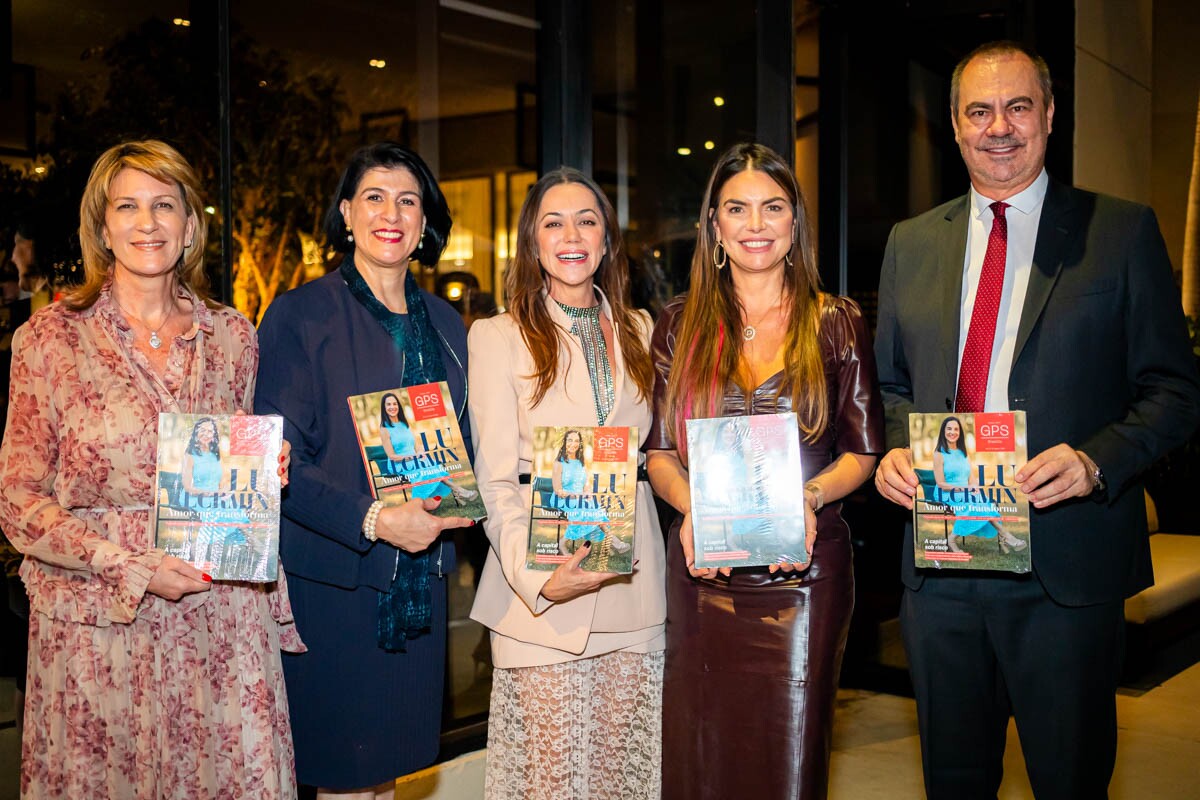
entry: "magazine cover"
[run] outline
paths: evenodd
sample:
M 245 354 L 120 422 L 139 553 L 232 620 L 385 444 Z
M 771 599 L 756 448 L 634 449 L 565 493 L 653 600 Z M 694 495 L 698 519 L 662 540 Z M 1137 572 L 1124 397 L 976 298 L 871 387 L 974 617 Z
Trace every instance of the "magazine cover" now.
M 278 416 L 210 415 L 159 413 L 155 508 L 156 546 L 208 573 L 215 580 L 267 582 L 277 580 L 281 480 L 277 473 L 282 444 L 282 418 Z
M 352 396 L 348 403 L 373 496 L 389 504 L 401 504 L 413 498 L 441 497 L 444 501 L 431 513 L 437 516 L 459 516 L 479 520 L 487 516 L 480 496 L 447 384 L 443 381 Z
M 695 562 L 697 568 L 761 566 L 777 563 L 806 563 L 803 478 L 798 423 L 794 412 L 787 413 L 686 420 Z
M 552 570 L 570 558 L 584 541 L 591 541 L 591 552 L 581 563 L 581 568 L 592 572 L 632 573 L 639 434 L 637 427 L 539 426 L 534 429 L 534 452 L 531 479 L 532 503 L 529 540 L 526 564 L 531 569 Z
M 1019 573 L 1030 572 L 1029 503 L 1014 481 L 1017 468 L 1027 461 L 1026 412 L 995 413 L 910 413 L 910 441 L 914 468 L 920 482 L 914 505 L 914 547 L 916 567 L 1011 571 Z

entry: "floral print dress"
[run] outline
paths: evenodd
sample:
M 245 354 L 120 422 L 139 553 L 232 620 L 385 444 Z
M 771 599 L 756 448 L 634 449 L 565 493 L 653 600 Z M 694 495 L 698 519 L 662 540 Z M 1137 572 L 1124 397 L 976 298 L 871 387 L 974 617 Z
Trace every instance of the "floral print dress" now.
M 110 295 L 111 282 L 88 310 L 71 311 L 57 303 L 36 314 L 15 335 L 9 419 L 0 459 L 0 525 L 25 557 L 21 572 L 31 600 L 30 643 L 21 782 L 23 798 L 289 798 L 295 796 L 294 759 L 279 650 L 304 650 L 292 622 L 283 573 L 275 584 L 215 583 L 210 590 L 170 602 L 145 591 L 164 554 L 155 548 L 150 516 L 155 482 L 157 412 L 228 413 L 251 407 L 258 356 L 254 328 L 231 308 L 210 309 L 188 294 L 195 310 L 192 331 L 171 341 L 168 367 L 160 379 L 133 345 L 133 334 Z

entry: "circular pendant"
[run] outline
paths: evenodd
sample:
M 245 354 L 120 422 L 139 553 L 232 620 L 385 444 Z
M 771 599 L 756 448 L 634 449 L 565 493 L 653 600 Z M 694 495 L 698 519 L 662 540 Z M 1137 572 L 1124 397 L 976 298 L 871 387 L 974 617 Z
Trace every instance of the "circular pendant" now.
M 742 333 L 744 341 L 749 341 L 754 339 L 756 335 L 756 330 L 754 326 L 748 325 L 747 324 Z
M 149 343 L 152 348 L 157 350 L 161 347 L 162 341 L 158 335 L 157 330 L 151 333 L 149 340 Z

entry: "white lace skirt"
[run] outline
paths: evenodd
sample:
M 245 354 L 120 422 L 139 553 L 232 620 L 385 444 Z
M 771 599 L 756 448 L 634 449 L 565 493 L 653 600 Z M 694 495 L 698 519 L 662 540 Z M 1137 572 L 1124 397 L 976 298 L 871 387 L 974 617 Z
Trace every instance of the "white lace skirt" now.
M 663 651 L 645 654 L 621 651 L 554 665 L 494 670 L 491 700 L 485 796 L 489 800 L 657 800 L 660 796 L 661 764 L 661 720 Z

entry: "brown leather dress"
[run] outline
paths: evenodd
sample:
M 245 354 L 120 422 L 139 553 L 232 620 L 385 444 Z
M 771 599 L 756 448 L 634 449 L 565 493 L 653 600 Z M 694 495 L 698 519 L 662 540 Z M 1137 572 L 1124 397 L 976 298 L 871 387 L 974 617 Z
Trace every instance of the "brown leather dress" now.
M 676 519 L 668 535 L 667 572 L 668 612 L 663 707 L 663 799 L 826 798 L 834 701 L 854 598 L 851 543 L 837 502 L 821 509 L 811 567 L 797 576 L 769 575 L 766 569 L 737 569 L 731 578 L 693 579 L 685 568 L 678 534 L 681 518 Z M 843 453 L 878 454 L 884 450 L 883 414 L 870 338 L 859 308 L 851 299 L 825 296 L 820 332 L 830 407 L 830 425 L 816 443 L 802 443 L 803 474 L 812 477 Z M 664 414 L 666 378 L 675 357 L 675 335 L 683 299 L 677 298 L 665 308 L 653 334 L 652 354 L 656 367 L 656 416 L 647 449 L 673 449 Z M 748 397 L 735 385 L 726 386 L 723 410 L 725 416 L 792 411 L 790 395 L 776 396 L 782 377 L 777 373 Z

